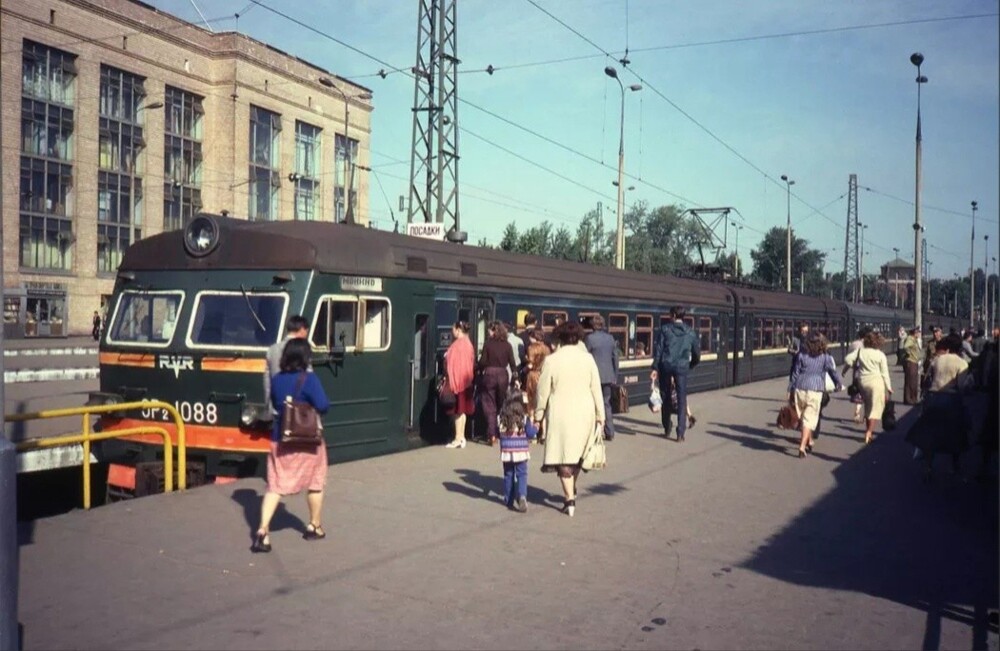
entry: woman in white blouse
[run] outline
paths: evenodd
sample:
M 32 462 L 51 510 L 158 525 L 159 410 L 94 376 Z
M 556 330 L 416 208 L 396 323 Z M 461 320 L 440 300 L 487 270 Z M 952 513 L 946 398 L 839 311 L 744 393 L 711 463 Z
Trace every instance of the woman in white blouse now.
M 881 349 L 884 339 L 880 333 L 873 330 L 864 335 L 862 347 L 849 353 L 844 360 L 844 366 L 855 367 L 855 375 L 858 379 L 864 401 L 866 430 L 865 443 L 871 443 L 875 422 L 881 419 L 887 398 L 892 392 L 888 361 Z

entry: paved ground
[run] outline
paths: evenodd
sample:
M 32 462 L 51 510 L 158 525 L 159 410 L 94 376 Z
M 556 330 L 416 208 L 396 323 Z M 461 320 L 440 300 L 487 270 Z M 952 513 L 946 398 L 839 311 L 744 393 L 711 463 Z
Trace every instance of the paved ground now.
M 864 447 L 843 393 L 828 408 L 829 421 L 812 457 L 799 461 L 793 434 L 772 427 L 784 382 L 771 381 L 693 397 L 700 420 L 683 445 L 658 436 L 657 418 L 642 407 L 619 419 L 619 437 L 609 447 L 610 468 L 583 476 L 576 518 L 561 515 L 558 479 L 538 472 L 540 452 L 532 462 L 528 514 L 511 513 L 500 504 L 501 477 L 497 450 L 478 445 L 455 451 L 438 447 L 335 466 L 331 469 L 324 517 L 329 539 L 312 543 L 300 539 L 306 512 L 303 498 L 290 500 L 276 520 L 271 555 L 251 555 L 248 550 L 264 484 L 259 479 L 152 497 L 37 521 L 22 528 L 20 610 L 26 649 L 166 648 L 587 649 L 740 648 L 765 649 L 998 649 L 997 632 L 988 615 L 998 604 L 998 511 L 996 471 L 986 484 L 965 479 L 979 470 L 971 453 L 962 476 L 948 475 L 943 462 L 933 483 L 924 484 L 902 436 L 911 418 L 902 413 L 901 427 Z

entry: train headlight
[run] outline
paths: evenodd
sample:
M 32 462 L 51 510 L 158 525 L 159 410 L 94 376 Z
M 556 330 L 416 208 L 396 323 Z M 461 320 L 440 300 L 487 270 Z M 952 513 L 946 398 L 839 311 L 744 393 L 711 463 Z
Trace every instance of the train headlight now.
M 244 405 L 241 411 L 241 421 L 245 426 L 249 426 L 257 420 L 259 411 L 257 405 L 248 403 Z
M 199 214 L 190 221 L 184 232 L 184 246 L 189 255 L 196 257 L 202 257 L 208 255 L 218 246 L 220 238 L 220 230 L 217 222 L 212 216 L 205 214 Z

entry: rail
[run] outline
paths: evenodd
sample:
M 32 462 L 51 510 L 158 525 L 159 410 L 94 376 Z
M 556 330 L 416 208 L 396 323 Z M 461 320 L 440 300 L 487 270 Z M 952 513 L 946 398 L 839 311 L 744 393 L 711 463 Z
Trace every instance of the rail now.
M 17 444 L 17 451 L 22 451 L 78 443 L 83 445 L 84 509 L 90 509 L 90 442 L 141 434 L 154 434 L 164 437 L 164 458 L 165 490 L 170 493 L 173 489 L 173 445 L 169 433 L 163 427 L 152 425 L 96 433 L 91 431 L 89 417 L 98 414 L 119 412 L 134 409 L 160 408 L 166 411 L 172 418 L 176 427 L 178 460 L 178 490 L 186 490 L 186 434 L 183 420 L 174 405 L 160 401 L 138 401 L 132 402 L 48 410 L 30 413 L 5 415 L 5 422 L 21 422 L 31 420 L 66 417 L 78 415 L 83 417 L 81 434 L 25 440 Z

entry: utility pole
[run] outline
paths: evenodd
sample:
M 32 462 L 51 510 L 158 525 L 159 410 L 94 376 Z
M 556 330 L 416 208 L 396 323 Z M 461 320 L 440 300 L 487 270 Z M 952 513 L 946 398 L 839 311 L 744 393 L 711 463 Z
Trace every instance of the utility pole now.
M 857 201 L 858 187 L 856 174 L 849 174 L 849 182 L 848 203 L 844 255 L 844 276 L 841 299 L 847 301 L 847 289 L 849 286 L 856 302 L 858 294 L 856 288 L 859 276 L 858 229 L 858 208 Z
M 458 166 L 459 158 L 458 136 L 457 45 L 456 0 L 419 0 L 416 64 L 412 70 L 414 77 L 414 95 L 408 223 L 418 221 L 443 223 L 448 219 L 452 224 L 445 233 L 449 242 L 464 243 L 468 236 L 460 227 Z
M 920 67 L 924 60 L 924 56 L 918 52 L 914 52 L 910 58 L 911 63 L 917 67 L 917 112 L 915 146 L 915 220 L 913 227 L 914 231 L 915 279 L 914 326 L 918 328 L 922 328 L 922 276 L 920 243 L 921 235 L 924 229 L 921 219 L 922 161 L 922 141 L 920 104 L 922 84 L 927 83 L 927 77 L 920 74 Z

